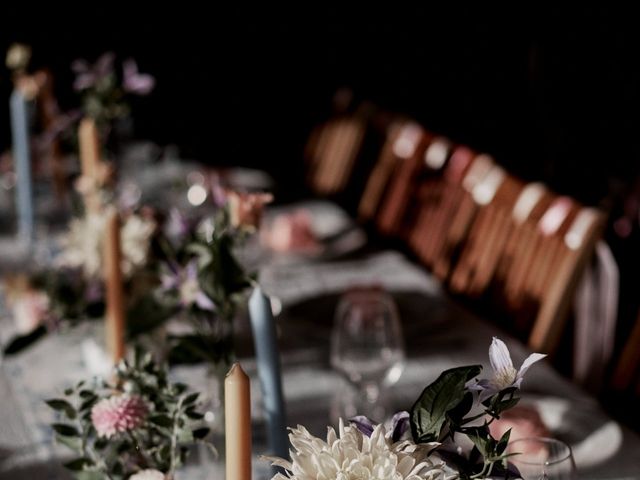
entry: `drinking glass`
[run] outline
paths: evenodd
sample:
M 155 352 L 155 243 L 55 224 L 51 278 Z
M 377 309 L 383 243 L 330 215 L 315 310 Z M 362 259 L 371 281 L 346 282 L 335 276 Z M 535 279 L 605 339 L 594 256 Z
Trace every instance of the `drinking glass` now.
M 356 398 L 361 400 L 358 413 L 382 421 L 386 412 L 381 397 L 381 387 L 394 384 L 399 378 L 404 365 L 405 355 L 403 335 L 396 306 L 390 295 L 379 289 L 353 290 L 344 295 L 339 302 L 336 312 L 331 342 L 331 366 L 344 375 L 351 385 L 359 391 Z
M 510 458 L 510 462 L 517 467 L 523 480 L 573 480 L 577 478 L 575 464 L 571 449 L 567 444 L 559 440 L 545 437 L 532 437 L 515 440 L 509 443 L 509 453 L 518 453 Z

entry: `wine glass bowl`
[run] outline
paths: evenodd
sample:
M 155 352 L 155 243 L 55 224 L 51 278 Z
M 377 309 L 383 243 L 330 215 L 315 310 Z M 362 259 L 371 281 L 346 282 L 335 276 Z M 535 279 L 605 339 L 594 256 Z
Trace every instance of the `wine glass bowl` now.
M 379 289 L 360 289 L 348 292 L 341 298 L 337 307 L 331 341 L 331 365 L 347 379 L 349 383 L 362 394 L 363 408 L 376 412 L 376 416 L 384 416 L 384 410 L 380 404 L 380 387 L 393 385 L 399 378 L 403 368 L 405 358 L 404 341 L 396 305 L 389 294 Z
M 566 443 L 556 439 L 544 437 L 520 438 L 509 443 L 508 451 L 514 455 L 510 457 L 510 462 L 518 469 L 523 480 L 573 480 L 577 478 L 575 464 L 571 449 Z

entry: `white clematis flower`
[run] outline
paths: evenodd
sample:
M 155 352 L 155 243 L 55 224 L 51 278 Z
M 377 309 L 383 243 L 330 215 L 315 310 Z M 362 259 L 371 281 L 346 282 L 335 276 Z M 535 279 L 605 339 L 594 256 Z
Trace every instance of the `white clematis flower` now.
M 524 375 L 533 364 L 541 360 L 547 356 L 547 354 L 533 353 L 526 358 L 518 371 L 515 368 L 508 349 L 505 343 L 497 337 L 493 337 L 489 350 L 489 356 L 494 375 L 492 379 L 483 379 L 473 384 L 468 385 L 470 389 L 481 391 L 481 400 L 488 398 L 500 391 L 511 387 L 520 388 Z

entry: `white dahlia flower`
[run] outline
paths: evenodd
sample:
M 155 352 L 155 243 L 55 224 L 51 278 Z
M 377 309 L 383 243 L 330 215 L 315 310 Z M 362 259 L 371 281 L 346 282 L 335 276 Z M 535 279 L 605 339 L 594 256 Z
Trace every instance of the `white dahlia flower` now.
M 279 473 L 271 480 L 439 480 L 444 478 L 444 464 L 440 462 L 433 462 L 427 456 L 439 444 L 435 443 L 417 445 L 409 441 L 393 442 L 386 434 L 385 426 L 381 424 L 375 427 L 370 437 L 362 433 L 354 426 L 346 426 L 340 419 L 339 428 L 339 438 L 333 428 L 328 429 L 327 441 L 314 437 L 302 426 L 292 429 L 289 436 L 292 447 L 291 462 L 277 458 L 268 458 L 275 465 L 286 469 L 286 474 Z

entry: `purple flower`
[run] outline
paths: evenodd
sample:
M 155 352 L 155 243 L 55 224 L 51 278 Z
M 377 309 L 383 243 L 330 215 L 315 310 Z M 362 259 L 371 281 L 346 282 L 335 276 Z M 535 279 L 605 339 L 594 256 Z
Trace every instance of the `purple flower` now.
M 220 177 L 217 173 L 213 173 L 210 178 L 210 184 L 213 202 L 216 207 L 223 207 L 227 201 L 227 197 L 226 192 L 222 184 Z
M 123 88 L 126 92 L 139 95 L 147 95 L 152 91 L 155 85 L 155 80 L 152 75 L 139 73 L 137 63 L 132 59 L 128 59 L 123 62 Z
M 164 233 L 173 246 L 178 246 L 191 234 L 192 226 L 188 218 L 184 215 L 176 208 L 172 208 L 169 212 L 168 218 L 164 225 Z
M 184 268 L 174 262 L 165 264 L 165 271 L 161 278 L 161 289 L 167 292 L 173 291 L 178 294 L 180 305 L 185 308 L 188 308 L 195 305 L 202 310 L 211 311 L 215 311 L 215 305 L 212 301 L 201 288 L 199 282 L 198 275 L 197 260 L 191 260 Z
M 403 439 L 405 435 L 409 430 L 409 424 L 410 414 L 406 411 L 400 411 L 393 415 L 393 416 L 389 421 L 385 422 L 385 429 L 392 442 L 397 442 Z M 373 423 L 367 416 L 356 416 L 348 420 L 362 433 L 368 437 L 371 436 L 377 424 Z
M 76 91 L 81 91 L 95 86 L 100 80 L 113 73 L 113 66 L 116 55 L 112 52 L 106 52 L 98 58 L 98 59 L 92 66 L 85 59 L 78 59 L 73 62 L 71 66 L 72 71 L 77 74 L 73 86 Z

